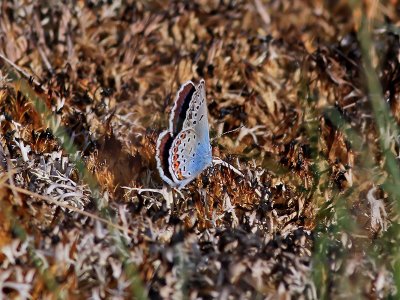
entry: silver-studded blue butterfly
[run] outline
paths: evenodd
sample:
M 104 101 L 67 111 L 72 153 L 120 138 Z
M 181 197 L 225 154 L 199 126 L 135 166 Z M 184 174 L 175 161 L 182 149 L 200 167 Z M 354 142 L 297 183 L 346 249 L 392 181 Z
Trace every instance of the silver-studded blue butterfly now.
M 193 180 L 206 168 L 212 163 L 212 154 L 209 135 L 209 129 L 207 108 L 205 90 L 205 82 L 202 78 L 197 86 L 192 81 L 188 81 L 182 85 L 177 93 L 170 116 L 169 123 L 169 129 L 162 132 L 159 136 L 157 143 L 156 153 L 157 167 L 161 178 L 172 187 L 182 188 Z

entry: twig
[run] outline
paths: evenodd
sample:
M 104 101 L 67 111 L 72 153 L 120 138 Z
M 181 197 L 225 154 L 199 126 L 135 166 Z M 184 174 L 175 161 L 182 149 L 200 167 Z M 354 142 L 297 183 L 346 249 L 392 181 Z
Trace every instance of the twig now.
M 38 45 L 37 47 L 40 55 L 44 63 L 51 74 L 54 74 L 54 70 L 50 63 L 50 62 L 47 57 L 41 45 Z
M 9 64 L 15 69 L 19 72 L 23 74 L 26 78 L 31 79 L 37 86 L 41 86 L 40 82 L 39 82 L 35 79 L 34 79 L 32 75 L 31 75 L 20 67 L 6 57 L 2 54 L 0 52 L 0 58 L 1 58 Z M 41 89 L 45 90 L 44 88 Z
M 269 27 L 271 20 L 270 16 L 260 0 L 254 0 L 257 11 L 259 14 L 261 18 L 267 27 Z
M 170 210 L 171 208 L 173 203 L 173 199 L 172 190 L 166 185 L 164 185 L 162 189 L 152 189 L 144 188 L 146 189 L 138 188 L 133 188 L 125 186 L 122 186 L 122 188 L 127 190 L 130 191 L 137 191 L 139 195 L 140 194 L 143 192 L 151 192 L 158 193 L 162 195 L 166 201 L 167 206 Z M 177 190 L 183 198 L 184 198 L 182 194 L 179 190 Z
M 61 203 L 49 197 L 43 196 L 25 189 L 11 185 L 6 183 L 2 183 L 2 185 L 12 190 L 38 199 L 43 200 L 61 207 L 68 209 L 72 211 L 91 218 L 106 224 L 123 232 L 127 232 L 131 234 L 135 234 L 134 233 L 133 231 L 129 229 L 114 223 L 106 219 L 100 217 L 91 213 L 84 211 L 67 204 L 63 203 Z
M 7 164 L 8 172 L 5 174 L 8 175 L 3 177 L 5 178 L 1 180 L 0 185 L 4 185 L 7 180 L 8 179 L 12 186 L 13 184 L 14 186 L 14 181 L 13 176 L 15 172 L 15 169 L 10 169 L 11 163 L 11 161 L 9 157 L 7 157 Z M 17 205 L 22 206 L 22 202 L 21 198 L 18 193 L 14 190 L 12 190 L 12 192 L 14 196 L 15 201 Z

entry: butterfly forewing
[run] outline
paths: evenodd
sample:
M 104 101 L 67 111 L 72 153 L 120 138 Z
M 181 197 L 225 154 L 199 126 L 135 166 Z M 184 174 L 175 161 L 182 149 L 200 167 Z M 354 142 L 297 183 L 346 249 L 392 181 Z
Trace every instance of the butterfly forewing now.
M 204 80 L 202 80 L 196 88 L 196 90 L 193 94 L 188 110 L 186 114 L 186 118 L 184 122 L 183 129 L 192 128 L 199 132 L 202 138 L 209 135 L 208 130 L 208 125 L 207 108 L 205 94 L 205 87 Z M 203 129 L 207 128 L 207 130 Z
M 206 99 L 205 84 L 204 80 L 201 80 L 198 86 L 197 90 L 199 91 L 200 95 L 200 106 L 198 112 L 198 125 L 197 123 L 198 129 L 195 131 L 202 133 L 201 137 L 206 140 L 205 142 L 209 147 L 211 151 L 211 149 L 209 135 L 208 113 L 207 104 Z
M 183 125 L 187 117 L 187 113 L 190 107 L 192 98 L 194 93 L 196 92 L 196 88 L 192 81 L 188 81 L 183 84 L 177 93 L 174 101 L 174 105 L 172 109 L 169 122 L 170 130 L 173 135 L 177 135 L 183 128 Z

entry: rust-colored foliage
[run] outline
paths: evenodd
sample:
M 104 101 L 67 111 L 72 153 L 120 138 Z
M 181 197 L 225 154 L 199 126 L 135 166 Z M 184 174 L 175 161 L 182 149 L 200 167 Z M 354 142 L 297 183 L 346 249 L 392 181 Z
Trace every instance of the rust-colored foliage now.
M 382 169 L 386 156 L 379 151 L 378 134 L 369 100 L 357 31 L 363 16 L 371 22 L 375 51 L 372 56 L 386 101 L 396 121 L 400 124 L 399 43 L 397 25 L 396 2 L 363 1 L 362 8 L 353 9 L 346 1 L 124 1 L 99 1 L 50 2 L 17 0 L 0 2 L 0 21 L 0 274 L 1 298 L 121 299 L 140 298 L 140 287 L 150 299 L 197 298 L 255 299 L 267 297 L 279 299 L 319 298 L 322 287 L 313 282 L 313 253 L 327 259 L 326 272 L 329 282 L 325 297 L 356 297 L 383 298 L 395 295 L 390 265 L 372 261 L 367 252 L 377 237 L 385 233 L 396 217 L 382 185 L 387 175 Z M 158 134 L 167 127 L 173 100 L 180 84 L 187 80 L 197 81 L 205 79 L 213 153 L 236 169 L 216 163 L 181 191 L 167 189 L 139 192 L 136 188 L 155 189 L 163 187 L 154 158 Z M 346 208 L 354 230 L 335 231 L 342 206 Z M 399 158 L 399 138 L 392 132 L 385 132 L 389 151 Z M 80 158 L 97 183 L 95 189 L 79 169 Z M 319 239 L 324 232 L 331 243 L 324 253 L 319 253 Z M 48 112 L 34 110 L 39 102 Z M 56 205 L 33 193 L 58 201 Z M 74 154 L 68 147 L 68 141 L 75 145 Z

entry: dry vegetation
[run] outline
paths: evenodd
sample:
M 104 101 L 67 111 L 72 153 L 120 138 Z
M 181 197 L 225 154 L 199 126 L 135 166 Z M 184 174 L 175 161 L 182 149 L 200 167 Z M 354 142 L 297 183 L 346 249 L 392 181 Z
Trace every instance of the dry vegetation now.
M 399 184 L 399 138 L 396 127 L 400 121 L 399 4 L 395 1 L 365 1 L 351 5 L 345 1 L 205 1 L 72 1 L 58 2 L 14 0 L 0 2 L 0 299 L 106 299 L 204 299 L 397 298 L 400 280 Z M 197 81 L 205 78 L 213 153 L 242 172 L 244 177 L 220 165 L 211 167 L 185 189 L 138 192 L 135 188 L 154 189 L 163 187 L 155 165 L 155 146 L 158 135 L 167 125 L 169 112 L 176 91 L 185 80 Z M 220 134 L 241 127 L 235 132 Z

